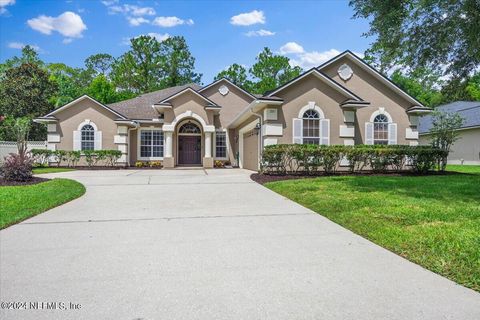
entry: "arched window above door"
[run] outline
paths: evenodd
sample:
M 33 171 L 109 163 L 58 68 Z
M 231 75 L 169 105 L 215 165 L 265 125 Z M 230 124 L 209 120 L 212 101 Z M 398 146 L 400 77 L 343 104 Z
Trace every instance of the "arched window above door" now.
M 188 134 L 201 134 L 201 130 L 200 129 L 196 124 L 190 122 L 183 124 L 179 129 L 179 133 Z

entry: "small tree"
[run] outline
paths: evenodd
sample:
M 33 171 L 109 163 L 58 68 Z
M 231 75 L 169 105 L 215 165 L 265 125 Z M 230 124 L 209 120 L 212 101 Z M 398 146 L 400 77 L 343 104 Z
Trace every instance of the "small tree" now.
M 463 124 L 464 120 L 458 113 L 452 113 L 436 111 L 432 114 L 432 127 L 430 131 L 432 135 L 432 141 L 431 143 L 433 147 L 436 147 L 446 151 L 444 156 L 440 158 L 438 165 L 440 170 L 444 171 L 446 167 L 448 155 L 453 144 L 453 143 L 459 139 L 459 135 L 458 130 Z
M 22 118 L 17 118 L 13 120 L 12 124 L 13 134 L 15 135 L 17 144 L 18 154 L 21 160 L 25 159 L 28 149 L 27 151 L 28 146 L 27 145 L 28 141 L 27 141 L 31 126 L 31 119 L 27 117 L 20 117 Z

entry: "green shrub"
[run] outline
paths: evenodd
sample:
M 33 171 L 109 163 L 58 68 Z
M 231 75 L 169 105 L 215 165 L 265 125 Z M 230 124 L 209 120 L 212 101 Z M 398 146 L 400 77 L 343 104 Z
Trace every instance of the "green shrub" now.
M 382 145 L 360 145 L 350 146 L 334 145 L 332 146 L 320 145 L 285 144 L 287 145 L 274 145 L 265 147 L 261 160 L 261 172 L 281 174 L 302 172 L 308 174 L 321 170 L 328 174 L 335 173 L 339 166 L 342 159 L 348 161 L 348 167 L 350 172 L 357 172 L 368 169 L 374 172 L 400 171 L 407 169 L 421 173 L 425 173 L 435 169 L 435 164 L 443 157 L 445 152 L 438 148 L 426 146 Z
M 121 157 L 122 156 L 122 152 L 119 150 L 106 150 L 105 157 L 105 158 L 107 165 L 113 166 L 117 166 L 116 165 L 118 161 Z
M 75 167 L 76 165 L 79 161 L 81 157 L 81 152 L 79 151 L 68 151 L 67 154 L 67 166 L 71 167 L 69 166 Z
M 97 153 L 95 150 L 84 150 L 83 153 L 84 158 L 85 156 L 85 160 L 88 166 L 91 167 L 96 163 L 96 159 Z
M 57 166 L 60 166 L 62 162 L 68 161 L 67 160 L 67 152 L 63 150 L 57 150 L 53 151 L 53 156 L 54 156 L 57 163 Z
M 54 153 L 50 150 L 44 149 L 32 149 L 30 152 L 35 163 L 40 164 L 38 165 L 44 166 L 48 164 L 49 158 Z

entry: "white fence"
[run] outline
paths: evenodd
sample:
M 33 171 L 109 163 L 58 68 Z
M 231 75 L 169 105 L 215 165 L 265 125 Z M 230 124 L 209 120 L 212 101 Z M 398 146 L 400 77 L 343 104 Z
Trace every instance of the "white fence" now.
M 13 141 L 0 141 L 0 163 L 4 162 L 4 157 L 8 155 L 10 153 L 18 153 L 17 147 L 17 143 Z M 27 145 L 28 150 L 35 149 L 46 149 L 47 147 L 47 142 L 45 141 L 29 141 Z

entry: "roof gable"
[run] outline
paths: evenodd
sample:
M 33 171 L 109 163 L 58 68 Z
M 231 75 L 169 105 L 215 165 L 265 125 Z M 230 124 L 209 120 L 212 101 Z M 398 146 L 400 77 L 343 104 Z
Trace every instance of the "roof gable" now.
M 207 102 L 207 107 L 220 107 L 214 102 L 204 96 L 190 87 L 188 87 L 184 89 L 167 97 L 156 103 L 154 104 L 160 104 L 158 105 L 165 104 L 170 104 L 169 101 L 170 101 L 181 95 L 188 93 L 192 93 Z
M 281 86 L 277 88 L 265 95 L 265 97 L 271 97 L 281 91 L 303 79 L 309 75 L 313 75 L 315 76 L 348 98 L 358 101 L 362 101 L 364 100 L 351 91 L 332 79 L 328 76 L 315 68 L 312 68 Z
M 103 108 L 114 114 L 120 118 L 121 119 L 127 119 L 125 116 L 118 112 L 105 105 L 93 98 L 87 95 L 83 95 L 78 98 L 68 103 L 61 107 L 54 110 L 46 115 L 45 117 L 51 117 L 56 114 L 70 107 L 75 105 L 77 103 L 86 99 L 87 99 L 93 102 Z
M 206 86 L 205 86 L 198 90 L 199 94 L 200 93 L 217 84 L 221 82 L 226 82 L 237 89 L 253 99 L 256 99 L 256 97 L 252 94 L 246 90 L 239 86 L 234 83 L 228 79 L 224 77 L 221 78 L 213 82 Z
M 349 50 L 346 50 L 335 57 L 329 60 L 317 67 L 318 70 L 320 71 L 324 69 L 328 66 L 342 58 L 345 57 L 375 77 L 375 78 L 408 101 L 414 105 L 424 107 L 424 105 L 416 99 L 407 93 L 388 78 L 366 62 Z

